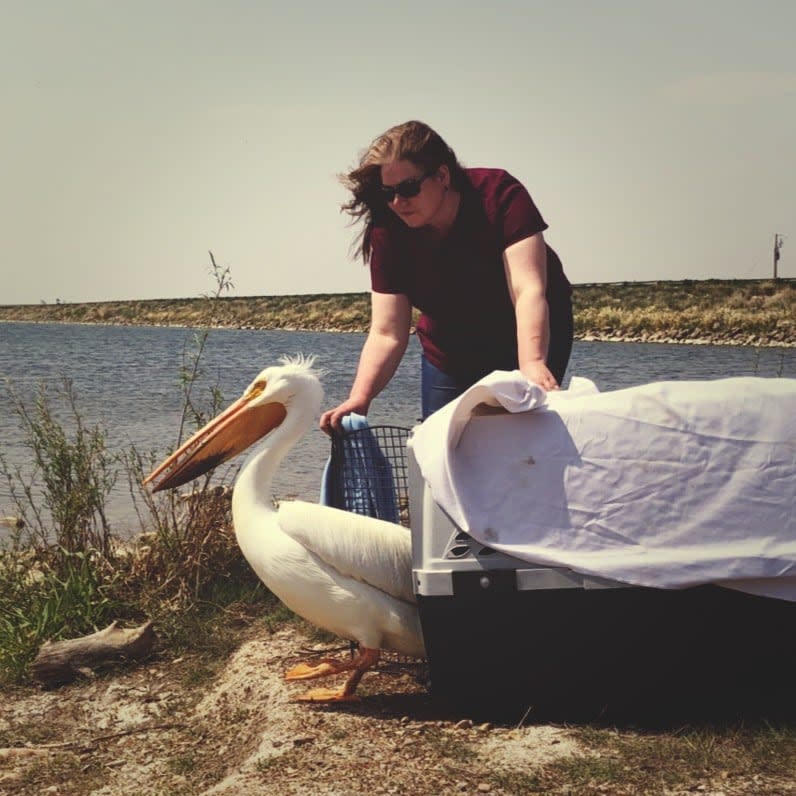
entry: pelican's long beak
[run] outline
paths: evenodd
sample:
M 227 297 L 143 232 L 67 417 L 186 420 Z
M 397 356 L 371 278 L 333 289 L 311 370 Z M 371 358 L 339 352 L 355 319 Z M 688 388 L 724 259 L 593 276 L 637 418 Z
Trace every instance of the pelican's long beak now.
M 285 405 L 276 402 L 252 405 L 252 400 L 258 396 L 262 390 L 255 390 L 247 393 L 197 432 L 176 451 L 146 477 L 143 483 L 152 485 L 155 492 L 180 486 L 205 473 L 243 451 L 282 423 L 287 413 Z

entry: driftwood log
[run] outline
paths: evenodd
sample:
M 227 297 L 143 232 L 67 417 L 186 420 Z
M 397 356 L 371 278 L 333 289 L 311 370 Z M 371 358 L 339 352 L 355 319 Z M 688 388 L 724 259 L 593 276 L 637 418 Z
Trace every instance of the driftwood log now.
M 84 637 L 56 642 L 49 641 L 42 645 L 31 666 L 31 674 L 34 680 L 49 687 L 65 684 L 74 681 L 78 676 L 92 673 L 93 668 L 104 663 L 129 659 L 142 659 L 151 652 L 156 637 L 151 621 L 137 628 L 124 629 L 116 627 L 118 623 L 114 622 L 104 629 Z

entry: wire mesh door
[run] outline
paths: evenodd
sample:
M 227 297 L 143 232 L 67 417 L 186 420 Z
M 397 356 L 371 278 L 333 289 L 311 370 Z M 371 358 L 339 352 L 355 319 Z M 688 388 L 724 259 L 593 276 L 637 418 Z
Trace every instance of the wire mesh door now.
M 406 450 L 406 442 L 411 430 L 400 426 L 378 425 L 332 435 L 331 468 L 332 505 L 356 513 L 389 521 L 410 527 Z

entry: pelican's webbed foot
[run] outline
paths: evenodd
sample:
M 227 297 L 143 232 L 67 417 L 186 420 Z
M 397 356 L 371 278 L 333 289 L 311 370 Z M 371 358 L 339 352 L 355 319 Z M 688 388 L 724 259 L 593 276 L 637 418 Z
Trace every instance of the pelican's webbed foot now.
M 323 659 L 314 664 L 304 663 L 298 664 L 285 673 L 284 679 L 288 681 L 296 680 L 313 679 L 334 675 L 345 671 L 349 671 L 352 667 L 352 663 L 334 659 Z
M 338 689 L 314 689 L 295 698 L 299 701 L 320 702 L 348 702 L 357 700 L 354 692 L 366 670 L 378 662 L 380 655 L 379 650 L 361 647 L 355 657 L 347 660 L 324 659 L 314 664 L 299 663 L 285 674 L 285 680 L 289 681 L 321 678 L 349 671 L 351 674 L 342 688 Z
M 311 690 L 303 693 L 295 697 L 295 701 L 306 702 L 331 703 L 336 702 L 356 702 L 360 699 L 354 694 L 346 692 L 346 687 L 344 686 L 338 689 L 320 688 Z

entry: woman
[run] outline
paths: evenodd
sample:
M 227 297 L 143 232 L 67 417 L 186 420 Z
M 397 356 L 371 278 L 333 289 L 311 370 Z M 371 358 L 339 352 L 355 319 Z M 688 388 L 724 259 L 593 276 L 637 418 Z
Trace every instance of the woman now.
M 371 324 L 348 399 L 320 417 L 322 430 L 340 429 L 341 418 L 353 412 L 366 415 L 371 402 L 392 379 L 409 341 L 413 306 L 421 311 L 416 330 L 422 347 L 422 414 L 424 419 L 494 369 L 520 369 L 527 379 L 549 390 L 557 389 L 564 375 L 571 351 L 573 330 L 571 288 L 557 255 L 545 242 L 542 234 L 547 226 L 524 187 L 506 172 L 498 169 L 464 169 L 443 139 L 423 122 L 410 121 L 390 129 L 373 141 L 356 168 L 342 179 L 353 195 L 343 209 L 364 224 L 359 252 L 371 269 Z

